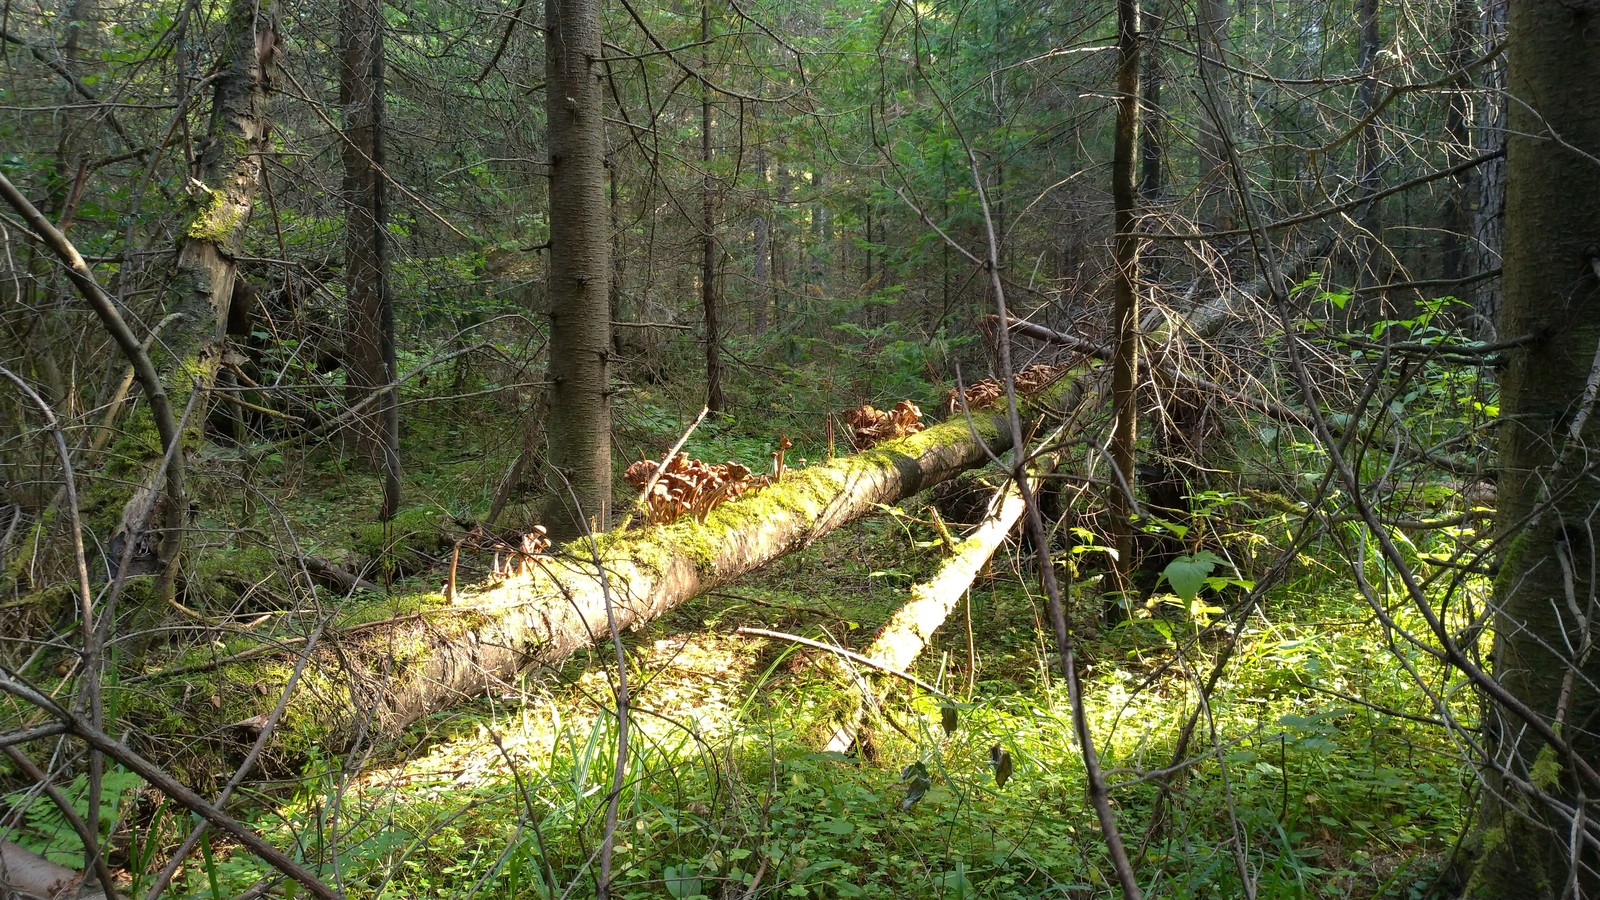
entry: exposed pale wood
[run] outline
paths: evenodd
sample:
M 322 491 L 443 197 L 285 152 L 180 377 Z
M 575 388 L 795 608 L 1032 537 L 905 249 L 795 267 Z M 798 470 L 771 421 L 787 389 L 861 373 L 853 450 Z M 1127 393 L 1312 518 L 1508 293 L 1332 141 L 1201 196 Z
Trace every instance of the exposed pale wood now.
M 887 622 L 864 654 L 872 662 L 885 668 L 904 671 L 913 663 L 1014 527 L 1024 510 L 1024 502 L 1014 484 L 1009 483 L 997 496 L 991 512 L 972 534 L 960 542 L 932 578 L 914 587 L 908 601 Z M 860 690 L 825 745 L 827 751 L 846 752 L 853 746 L 867 710 L 867 692 L 870 688 L 862 676 L 856 675 Z
M 108 895 L 84 882 L 83 877 L 76 871 L 48 860 L 11 841 L 0 841 L 0 896 L 24 898 L 22 900 L 69 898 L 80 900 L 103 900 Z

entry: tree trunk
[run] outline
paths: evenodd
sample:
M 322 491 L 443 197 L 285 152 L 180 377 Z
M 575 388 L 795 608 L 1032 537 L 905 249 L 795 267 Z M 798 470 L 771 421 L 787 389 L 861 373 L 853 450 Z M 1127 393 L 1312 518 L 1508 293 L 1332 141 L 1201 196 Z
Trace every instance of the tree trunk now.
M 1380 178 L 1381 147 L 1376 109 L 1379 81 L 1376 73 L 1380 38 L 1379 31 L 1379 0 L 1358 0 L 1359 40 L 1359 65 L 1363 78 L 1358 89 L 1356 116 L 1370 119 L 1362 126 L 1357 141 L 1357 196 L 1370 199 L 1377 192 Z M 1362 286 L 1376 284 L 1380 280 L 1377 273 L 1379 254 L 1383 253 L 1381 227 L 1377 199 L 1371 199 L 1358 210 L 1357 219 L 1363 233 L 1358 236 L 1357 283 Z
M 1003 412 L 977 409 L 973 416 L 975 431 L 960 419 L 831 463 L 791 471 L 782 482 L 712 510 L 703 525 L 690 519 L 597 540 L 603 570 L 594 567 L 591 545 L 584 539 L 566 545 L 558 556 L 537 558 L 520 574 L 458 598 L 457 604 L 347 630 L 316 651 L 301 683 L 321 687 L 298 692 L 290 701 L 277 739 L 279 748 L 302 746 L 308 741 L 331 748 L 343 747 L 363 733 L 373 740 L 392 735 L 416 720 L 494 688 L 533 665 L 553 665 L 607 634 L 608 593 L 619 627 L 633 627 L 813 541 L 840 526 L 981 464 L 1010 447 Z M 172 684 L 173 696 L 187 693 L 186 719 L 195 723 L 196 753 L 222 752 L 230 723 L 246 722 L 271 709 L 290 668 L 279 659 L 229 665 L 212 680 L 215 690 L 194 690 L 192 676 Z M 1073 394 L 1069 377 L 1033 405 L 1037 410 Z M 194 668 L 176 667 L 151 679 L 191 676 Z M 171 720 L 164 699 L 152 714 Z M 149 698 L 151 686 L 139 684 L 139 696 Z M 280 644 L 261 653 L 284 654 Z
M 1203 125 L 1198 136 L 1198 148 L 1202 172 L 1198 189 L 1200 217 L 1204 224 L 1220 229 L 1234 228 L 1231 199 L 1227 142 L 1234 122 L 1226 64 L 1226 56 L 1231 45 L 1230 32 L 1231 12 L 1227 0 L 1201 0 L 1197 10 L 1198 57 Z
M 1119 552 L 1119 568 L 1126 572 L 1132 564 L 1134 467 L 1138 412 L 1136 391 L 1139 363 L 1139 247 L 1134 231 L 1137 198 L 1135 169 L 1140 121 L 1140 48 L 1138 0 L 1118 0 L 1118 99 L 1113 161 L 1114 245 L 1114 303 L 1115 343 L 1113 360 L 1113 421 L 1110 454 L 1119 484 L 1112 485 L 1110 501 L 1115 546 Z
M 384 109 L 385 97 L 384 29 L 381 0 L 347 0 L 343 11 L 340 98 L 344 114 L 343 183 L 346 229 L 346 277 L 349 325 L 344 362 L 349 402 L 358 403 L 382 385 L 396 385 L 394 321 L 388 273 L 387 226 L 387 183 L 380 171 L 385 161 Z M 359 453 L 371 467 L 385 472 L 385 487 L 379 519 L 387 522 L 399 506 L 398 391 L 397 385 L 359 414 L 351 426 Z
M 771 217 L 771 206 L 767 194 L 768 174 L 764 139 L 758 137 L 754 150 L 754 168 L 759 187 L 756 198 L 758 210 L 752 221 L 753 237 L 752 251 L 753 255 L 752 270 L 753 291 L 751 321 L 752 333 L 758 337 L 766 332 L 768 320 L 768 312 L 771 306 L 771 265 L 772 243 L 770 239 Z
M 784 321 L 792 304 L 791 291 L 793 284 L 793 265 L 790 260 L 791 230 L 784 212 L 788 210 L 793 178 L 786 163 L 778 162 L 774 178 L 776 213 L 769 228 L 769 235 L 771 242 L 771 285 L 773 293 L 773 311 L 778 321 Z
M 267 154 L 271 149 L 269 102 L 281 75 L 277 12 L 274 0 L 236 0 L 230 10 L 224 48 L 214 95 L 210 127 L 199 153 L 200 176 L 193 183 L 199 208 L 180 238 L 174 278 L 168 292 L 167 313 L 182 316 L 163 332 L 161 346 L 169 356 L 162 366 L 163 379 L 177 404 L 199 389 L 189 408 L 185 450 L 197 444 L 206 413 L 205 390 L 214 384 L 220 362 L 226 319 L 235 284 L 237 263 Z M 174 497 L 164 504 L 147 502 L 160 478 L 158 473 L 133 495 L 112 543 L 113 556 L 120 556 L 130 544 L 128 573 L 155 572 L 176 562 L 186 503 Z M 154 521 L 160 515 L 165 518 L 165 535 L 157 539 Z
M 1465 244 L 1471 231 L 1469 197 L 1474 173 L 1469 170 L 1455 175 L 1448 189 L 1442 217 L 1441 278 L 1448 280 L 1459 279 L 1466 274 Z M 1453 167 L 1476 155 L 1472 143 L 1472 85 L 1470 76 L 1464 73 L 1449 95 L 1445 125 L 1445 151 L 1447 163 Z M 1474 25 L 1478 19 L 1477 0 L 1452 0 L 1447 61 L 1454 70 L 1462 71 L 1475 47 Z
M 715 233 L 715 206 L 712 170 L 712 111 L 710 86 L 702 81 L 701 88 L 701 161 L 703 172 L 702 197 L 701 300 L 703 310 L 707 391 L 706 408 L 713 414 L 720 414 L 725 406 L 721 377 L 719 310 L 716 289 L 716 255 L 718 251 Z M 710 36 L 709 0 L 701 0 L 701 44 L 709 48 Z M 709 78 L 709 59 L 702 57 L 701 74 Z
M 1161 131 L 1162 127 L 1161 92 L 1162 82 L 1161 57 L 1155 50 L 1164 22 L 1160 9 L 1144 12 L 1145 31 L 1150 44 L 1144 48 L 1141 61 L 1142 109 L 1143 120 L 1139 191 L 1140 198 L 1149 203 L 1160 198 L 1163 186 Z
M 808 251 L 808 277 L 807 288 L 814 298 L 826 297 L 828 292 L 825 286 L 828 282 L 830 251 L 830 228 L 828 218 L 828 208 L 824 199 L 825 179 L 824 172 L 819 169 L 810 173 L 810 185 L 813 201 L 811 213 L 811 245 Z
M 992 511 L 974 531 L 957 545 L 932 578 L 914 587 L 909 600 L 891 616 L 863 655 L 888 669 L 905 671 L 914 662 L 1015 526 L 1024 511 L 1024 500 L 1015 485 L 1008 483 L 996 497 Z M 824 747 L 829 752 L 847 753 L 857 741 L 867 710 L 866 692 L 884 680 L 873 673 L 858 673 L 859 689 L 853 692 L 849 704 Z M 970 659 L 967 664 L 975 667 L 978 661 Z
M 1592 650 L 1600 608 L 1593 515 L 1600 502 L 1600 485 L 1592 475 L 1591 449 L 1600 439 L 1594 379 L 1600 346 L 1600 192 L 1578 188 L 1595 183 L 1600 142 L 1600 56 L 1594 43 L 1600 8 L 1558 0 L 1519 0 L 1511 5 L 1510 103 L 1501 335 L 1538 335 L 1538 343 L 1511 352 L 1502 385 L 1500 523 L 1509 541 L 1495 586 L 1494 674 L 1511 694 L 1550 722 L 1578 755 L 1592 763 L 1600 759 L 1600 659 Z M 1485 714 L 1484 806 L 1481 815 L 1481 859 L 1467 894 L 1480 898 L 1547 898 L 1600 895 L 1600 854 L 1595 847 L 1600 810 L 1577 782 L 1572 765 L 1516 719 L 1492 706 Z
M 1489 271 L 1501 265 L 1505 187 L 1505 159 L 1501 157 L 1488 161 L 1474 170 L 1471 228 L 1478 273 Z M 1484 87 L 1476 124 L 1478 146 L 1484 151 L 1504 147 L 1507 101 L 1504 91 L 1505 65 L 1503 57 L 1491 63 L 1485 72 Z M 1471 298 L 1478 320 L 1478 335 L 1487 340 L 1494 340 L 1493 326 L 1499 314 L 1501 288 L 1499 279 L 1489 279 L 1474 286 Z M 1483 13 L 1481 42 L 1483 46 L 1493 46 L 1503 41 L 1505 36 L 1508 0 L 1486 0 Z
M 567 540 L 606 526 L 610 508 L 612 477 L 610 445 L 609 366 L 610 326 L 609 308 L 610 238 L 605 199 L 603 96 L 596 67 L 601 55 L 600 0 L 546 0 L 547 111 L 550 152 L 550 215 L 551 219 L 549 417 L 549 496 L 545 510 L 545 524 L 554 539 Z

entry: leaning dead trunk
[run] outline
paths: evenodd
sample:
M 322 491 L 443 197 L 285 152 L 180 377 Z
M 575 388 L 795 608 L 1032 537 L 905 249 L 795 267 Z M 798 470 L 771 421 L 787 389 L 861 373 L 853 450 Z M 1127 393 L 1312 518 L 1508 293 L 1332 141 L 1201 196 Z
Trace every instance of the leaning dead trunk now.
M 167 313 L 177 316 L 164 333 L 161 345 L 170 356 L 162 364 L 162 378 L 176 401 L 212 387 L 222 360 L 223 328 L 235 284 L 237 264 L 271 138 L 267 105 L 281 75 L 276 6 L 271 0 L 236 0 L 230 11 L 220 77 L 216 81 L 211 125 L 199 157 L 201 177 L 190 182 L 198 208 L 181 236 Z M 129 557 L 128 574 L 153 572 L 174 561 L 185 510 L 181 502 L 151 503 L 161 478 L 157 471 L 129 501 L 112 547 Z M 203 392 L 191 404 L 185 419 L 190 436 L 183 441 L 191 450 L 206 417 Z M 157 539 L 158 519 L 165 519 L 165 537 Z
M 330 748 L 345 747 L 361 733 L 372 739 L 391 735 L 420 718 L 496 688 L 531 666 L 554 665 L 607 634 L 607 606 L 612 604 L 619 627 L 634 627 L 813 541 L 844 524 L 950 478 L 1010 448 L 1003 413 L 975 410 L 972 425 L 960 419 L 831 463 L 791 472 L 782 482 L 712 510 L 703 524 L 688 520 L 625 534 L 606 534 L 569 543 L 556 556 L 536 558 L 522 573 L 473 594 L 463 592 L 456 603 L 346 630 L 312 655 L 303 685 L 287 706 L 277 745 L 282 750 L 315 744 Z M 247 729 L 272 707 L 290 671 L 281 654 L 224 667 L 210 688 L 196 685 L 194 659 L 140 679 L 155 682 L 184 673 L 185 718 L 205 740 L 227 739 L 229 722 Z M 1069 377 L 1050 389 L 1048 397 L 1066 397 Z M 147 704 L 153 693 L 141 682 L 137 695 Z M 170 711 L 162 707 L 151 711 L 170 720 Z

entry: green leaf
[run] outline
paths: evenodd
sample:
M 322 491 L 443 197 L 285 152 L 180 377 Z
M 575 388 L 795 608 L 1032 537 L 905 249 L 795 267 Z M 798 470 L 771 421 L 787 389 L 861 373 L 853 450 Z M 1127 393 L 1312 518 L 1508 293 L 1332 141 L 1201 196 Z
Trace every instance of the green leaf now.
M 1209 551 L 1201 551 L 1191 556 L 1179 557 L 1168 564 L 1163 571 L 1163 576 L 1176 594 L 1185 601 L 1192 602 L 1205 584 L 1207 578 L 1221 559 Z
M 674 898 L 687 898 L 702 894 L 702 881 L 696 874 L 695 868 L 688 866 L 668 866 L 663 869 L 663 881 L 669 895 Z
M 958 711 L 954 706 L 946 704 L 941 707 L 941 725 L 946 735 L 953 735 L 957 729 L 959 724 Z
M 856 829 L 855 823 L 845 819 L 835 819 L 825 820 L 816 826 L 815 830 L 834 835 L 848 835 Z

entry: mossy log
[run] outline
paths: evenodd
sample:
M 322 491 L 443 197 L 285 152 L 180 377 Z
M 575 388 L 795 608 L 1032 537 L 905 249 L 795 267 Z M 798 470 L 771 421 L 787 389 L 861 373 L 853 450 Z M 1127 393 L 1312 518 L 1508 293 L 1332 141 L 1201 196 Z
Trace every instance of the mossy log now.
M 932 577 L 913 588 L 909 599 L 887 622 L 864 654 L 875 663 L 892 670 L 906 670 L 913 663 L 965 594 L 978 574 L 998 550 L 1025 510 L 1024 502 L 1014 483 L 1008 483 L 998 495 L 992 511 L 976 529 L 958 544 Z M 848 752 L 856 742 L 867 711 L 868 693 L 876 676 L 869 674 L 857 674 L 858 688 L 823 749 L 833 752 Z
M 422 717 L 500 687 L 530 667 L 555 665 L 608 633 L 608 599 L 618 628 L 635 627 L 710 589 L 729 582 L 885 504 L 898 502 L 1010 449 L 1002 411 L 982 410 L 899 440 L 887 442 L 862 453 L 787 473 L 782 482 L 713 509 L 702 523 L 690 520 L 572 542 L 509 578 L 390 619 L 331 631 L 310 655 L 276 730 L 274 752 L 287 761 L 314 745 L 338 751 L 358 740 L 390 737 Z M 256 649 L 249 660 L 225 666 L 198 666 L 192 657 L 141 677 L 134 689 L 150 713 L 168 720 L 148 725 L 170 746 L 175 731 L 194 739 L 189 752 L 208 756 L 253 737 L 291 678 L 297 654 Z M 1057 399 L 1074 395 L 1071 377 L 1061 380 L 1033 404 L 1041 409 Z M 187 699 L 150 708 L 164 696 Z

